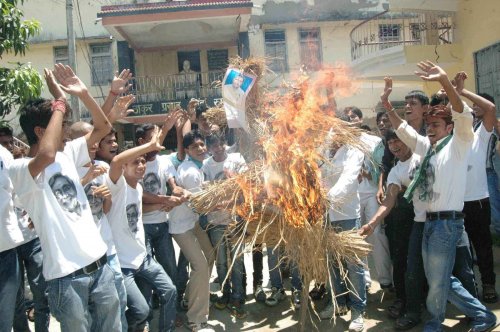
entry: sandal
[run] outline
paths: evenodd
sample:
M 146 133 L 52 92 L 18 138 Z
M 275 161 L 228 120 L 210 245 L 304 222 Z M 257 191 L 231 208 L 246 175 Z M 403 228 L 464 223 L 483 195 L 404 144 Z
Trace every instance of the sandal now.
M 483 301 L 487 303 L 496 303 L 498 300 L 498 296 L 495 289 L 495 286 L 491 284 L 483 284 Z
M 400 318 L 403 314 L 404 305 L 404 301 L 400 299 L 396 299 L 393 303 L 393 304 L 389 306 L 387 310 L 388 312 L 389 317 L 395 319 Z
M 408 315 L 405 315 L 397 319 L 395 326 L 396 330 L 405 331 L 411 329 L 416 326 L 420 323 L 420 319 L 412 317 Z

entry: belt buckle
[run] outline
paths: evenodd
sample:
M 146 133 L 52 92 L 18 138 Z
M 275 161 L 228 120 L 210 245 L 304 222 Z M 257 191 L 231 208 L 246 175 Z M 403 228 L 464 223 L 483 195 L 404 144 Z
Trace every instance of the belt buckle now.
M 98 267 L 96 263 L 95 262 L 87 266 L 83 267 L 83 270 L 84 274 L 88 275 L 96 271 Z

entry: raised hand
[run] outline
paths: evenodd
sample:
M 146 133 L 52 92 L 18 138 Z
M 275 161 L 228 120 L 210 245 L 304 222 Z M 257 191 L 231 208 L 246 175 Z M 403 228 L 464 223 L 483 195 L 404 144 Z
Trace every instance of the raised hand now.
M 50 70 L 46 68 L 44 70 L 44 77 L 49 91 L 54 98 L 55 99 L 66 99 L 66 96 L 64 92 L 56 81 L 56 80 L 51 70 Z
M 111 192 L 109 188 L 105 185 L 100 185 L 102 186 L 93 186 L 91 187 L 93 195 L 96 197 L 101 197 L 105 199 L 111 197 Z
M 454 81 L 455 90 L 456 90 L 459 95 L 461 95 L 463 91 L 464 87 L 464 83 L 468 76 L 464 71 L 462 71 L 457 73 L 453 81 Z
M 116 122 L 118 120 L 124 119 L 125 117 L 134 112 L 134 110 L 132 109 L 127 109 L 130 105 L 135 99 L 136 98 L 132 95 L 130 94 L 125 96 L 119 97 L 113 106 L 109 114 L 108 115 L 108 120 L 112 123 Z
M 423 61 L 418 63 L 417 66 L 423 71 L 421 72 L 415 71 L 415 74 L 425 81 L 439 81 L 439 83 L 442 79 L 447 78 L 447 74 L 442 68 L 428 60 L 427 61 Z
M 80 96 L 84 94 L 88 91 L 85 85 L 73 71 L 70 66 L 64 65 L 59 63 L 55 65 L 53 73 L 56 79 L 59 81 L 61 89 L 65 92 L 76 96 Z
M 124 69 L 119 75 L 117 71 L 116 73 L 111 84 L 111 93 L 115 95 L 120 95 L 128 92 L 132 84 L 128 83 L 130 79 L 132 79 L 133 76 L 129 69 Z
M 153 131 L 151 141 L 148 143 L 153 149 L 158 151 L 166 149 L 162 146 L 162 141 L 161 136 L 162 138 L 162 133 L 156 125 Z
M 92 164 L 89 168 L 89 169 L 85 175 L 81 180 L 81 183 L 83 186 L 90 182 L 97 177 L 107 172 L 107 168 L 103 166 Z
M 393 86 L 393 82 L 391 77 L 384 77 L 385 84 L 384 89 L 384 90 L 380 96 L 382 104 L 383 104 L 384 108 L 388 111 L 392 110 L 392 105 L 389 100 L 389 95 L 391 94 Z
M 168 132 L 178 121 L 185 113 L 182 109 L 178 108 L 172 112 L 168 113 L 168 114 L 165 119 L 163 124 L 162 131 L 166 130 Z

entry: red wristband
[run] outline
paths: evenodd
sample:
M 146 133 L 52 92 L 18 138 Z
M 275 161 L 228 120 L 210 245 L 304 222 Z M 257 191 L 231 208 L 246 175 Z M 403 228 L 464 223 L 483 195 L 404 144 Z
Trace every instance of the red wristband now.
M 117 95 L 118 97 L 119 93 L 115 93 L 114 91 L 110 90 L 110 94 L 116 97 Z
M 52 112 L 57 111 L 61 111 L 64 115 L 66 111 L 66 102 L 60 99 L 56 99 L 51 102 L 51 108 Z

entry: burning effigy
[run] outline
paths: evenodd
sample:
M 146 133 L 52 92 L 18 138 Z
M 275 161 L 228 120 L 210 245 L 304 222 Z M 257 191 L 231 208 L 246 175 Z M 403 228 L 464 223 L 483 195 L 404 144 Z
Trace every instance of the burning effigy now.
M 191 204 L 201 215 L 223 208 L 239 218 L 230 228 L 236 246 L 265 243 L 269 246 L 281 246 L 286 258 L 298 267 L 305 286 L 313 281 L 326 284 L 330 278 L 330 268 L 333 264 L 341 269 L 341 275 L 345 278 L 342 268 L 343 261 L 359 262 L 369 253 L 370 247 L 356 231 L 337 232 L 327 224 L 327 211 L 350 197 L 338 197 L 336 201 L 329 201 L 322 184 L 325 180 L 321 167 L 329 162 L 328 153 L 332 145 L 336 146 L 349 145 L 364 150 L 359 131 L 336 117 L 335 97 L 346 95 L 353 87 L 347 68 L 341 67 L 332 70 L 323 70 L 310 77 L 303 70 L 293 82 L 282 84 L 281 92 L 267 92 L 260 84 L 255 84 L 247 99 L 246 108 L 247 129 L 240 129 L 240 151 L 249 162 L 245 171 L 236 174 L 223 181 L 212 183 L 193 196 Z M 260 79 L 265 71 L 264 61 L 257 59 L 242 60 L 238 58 L 233 60 L 231 65 Z M 221 127 L 227 124 L 223 119 L 224 110 L 221 106 L 208 110 L 207 117 Z M 303 289 L 303 299 L 307 298 L 308 286 Z M 301 315 L 302 327 L 305 319 L 305 309 Z

